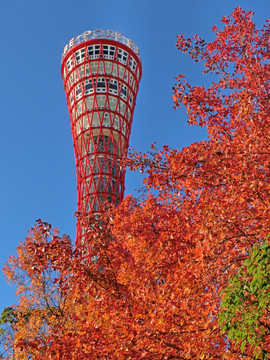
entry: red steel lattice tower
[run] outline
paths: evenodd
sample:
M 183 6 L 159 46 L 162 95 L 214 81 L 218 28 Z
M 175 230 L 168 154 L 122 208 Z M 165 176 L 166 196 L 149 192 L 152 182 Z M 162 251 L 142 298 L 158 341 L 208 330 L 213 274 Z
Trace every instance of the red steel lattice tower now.
M 123 199 L 124 193 L 125 169 L 120 167 L 120 161 L 127 153 L 135 103 L 142 71 L 140 53 L 135 44 L 121 34 L 110 30 L 87 31 L 76 38 L 72 38 L 64 50 L 61 69 L 70 117 L 76 165 L 77 180 L 78 212 L 84 216 L 99 214 L 101 203 L 108 202 L 117 205 Z M 85 250 L 85 257 L 90 256 L 88 244 L 84 244 L 84 229 L 82 225 L 82 220 L 77 220 L 76 246 L 83 245 Z

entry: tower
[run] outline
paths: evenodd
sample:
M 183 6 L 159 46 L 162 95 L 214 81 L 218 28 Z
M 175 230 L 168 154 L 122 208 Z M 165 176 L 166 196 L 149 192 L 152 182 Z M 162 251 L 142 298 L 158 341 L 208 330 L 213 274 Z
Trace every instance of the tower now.
M 75 156 L 77 177 L 77 183 L 78 213 L 84 215 L 94 215 L 99 213 L 101 204 L 107 202 L 118 205 L 124 195 L 125 169 L 120 166 L 120 161 L 127 153 L 137 93 L 142 71 L 140 53 L 133 41 L 126 38 L 121 33 L 99 29 L 94 31 L 87 31 L 77 37 L 70 40 L 69 44 L 65 46 L 62 58 L 62 65 L 61 70 L 69 111 Z M 85 257 L 89 256 L 89 245 L 84 243 L 84 229 L 80 218 L 77 222 L 76 246 L 83 245 L 85 250 Z

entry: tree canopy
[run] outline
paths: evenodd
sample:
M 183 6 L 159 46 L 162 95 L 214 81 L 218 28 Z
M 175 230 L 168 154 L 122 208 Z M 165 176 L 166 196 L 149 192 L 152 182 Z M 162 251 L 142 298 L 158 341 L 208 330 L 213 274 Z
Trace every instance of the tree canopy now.
M 252 20 L 252 14 L 238 7 L 231 16 L 223 17 L 220 29 L 213 27 L 215 39 L 208 43 L 196 34 L 192 39 L 179 34 L 177 42 L 178 49 L 204 65 L 204 72 L 213 81 L 209 87 L 191 85 L 181 73 L 173 90 L 174 108 L 186 107 L 190 124 L 208 127 L 209 139 L 178 150 L 165 146 L 160 150 L 153 147 L 148 154 L 133 152 L 125 163 L 133 170 L 140 169 L 144 174 L 145 197 L 137 199 L 129 196 L 116 208 L 108 208 L 99 221 L 89 220 L 86 237 L 98 261 L 88 264 L 80 262 L 80 249 L 73 250 L 68 236 L 61 236 L 47 224 L 39 221 L 27 238 L 18 248 L 18 256 L 10 258 L 5 268 L 5 272 L 10 282 L 16 285 L 19 302 L 14 310 L 18 319 L 14 326 L 13 359 L 94 359 L 252 359 L 254 355 L 253 344 L 237 342 L 233 332 L 224 333 L 219 323 L 220 305 L 230 280 L 238 273 L 243 274 L 243 264 L 256 244 L 262 244 L 266 241 L 270 223 L 269 192 L 270 159 L 269 154 L 269 90 L 270 85 L 269 48 L 270 27 L 268 22 L 259 31 Z M 259 358 L 269 350 L 269 340 L 265 335 L 262 352 L 257 352 Z M 229 307 L 225 301 L 223 310 Z

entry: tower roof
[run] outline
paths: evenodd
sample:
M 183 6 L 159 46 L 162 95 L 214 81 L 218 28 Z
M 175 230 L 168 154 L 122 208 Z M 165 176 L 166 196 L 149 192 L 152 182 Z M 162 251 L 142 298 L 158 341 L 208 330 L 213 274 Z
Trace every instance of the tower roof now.
M 95 29 L 97 30 L 89 30 L 80 35 L 75 38 L 72 38 L 69 42 L 65 47 L 63 52 L 62 59 L 62 61 L 64 57 L 70 49 L 81 43 L 91 40 L 99 39 L 103 39 L 114 40 L 123 44 L 127 46 L 134 51 L 137 56 L 141 60 L 140 52 L 138 48 L 132 40 L 127 38 L 120 33 L 119 32 L 115 32 L 111 30 Z

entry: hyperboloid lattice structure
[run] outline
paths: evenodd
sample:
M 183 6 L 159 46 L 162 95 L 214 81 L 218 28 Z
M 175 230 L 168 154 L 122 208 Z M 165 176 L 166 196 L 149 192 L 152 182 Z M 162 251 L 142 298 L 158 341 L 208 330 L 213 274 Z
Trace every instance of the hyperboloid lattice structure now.
M 142 71 L 139 51 L 135 44 L 121 34 L 108 30 L 97 30 L 85 32 L 76 38 L 71 39 L 69 43 L 65 48 L 62 60 L 62 74 L 70 117 L 76 163 L 77 179 L 78 213 L 84 216 L 98 214 L 102 203 L 108 202 L 117 205 L 123 199 L 124 193 L 125 169 L 120 166 L 119 162 L 127 153 L 135 103 Z M 84 244 L 84 229 L 81 219 L 77 221 L 76 246 L 83 245 L 85 249 L 85 257 L 90 256 L 88 244 Z

